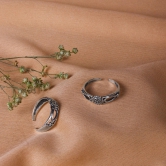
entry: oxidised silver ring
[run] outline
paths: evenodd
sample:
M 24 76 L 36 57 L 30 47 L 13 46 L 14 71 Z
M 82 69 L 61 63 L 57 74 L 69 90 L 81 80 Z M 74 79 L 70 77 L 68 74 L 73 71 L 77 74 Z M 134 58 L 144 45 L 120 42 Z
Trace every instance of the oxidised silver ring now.
M 120 85 L 115 81 L 111 79 L 109 79 L 109 82 L 115 85 L 116 87 L 116 91 L 110 94 L 103 96 L 97 96 L 90 94 L 86 91 L 86 86 L 91 83 L 96 81 L 103 80 L 100 78 L 94 78 L 85 83 L 81 91 L 85 98 L 90 101 L 94 103 L 95 104 L 100 105 L 114 101 L 119 95 L 120 91 Z
M 47 120 L 43 126 L 39 128 L 36 128 L 36 130 L 42 132 L 50 130 L 56 123 L 58 119 L 59 113 L 59 104 L 57 103 L 58 102 L 52 99 L 47 97 L 44 97 L 40 99 L 34 107 L 33 111 L 32 112 L 32 118 L 34 122 L 36 119 L 37 114 L 41 108 L 41 107 L 47 103 L 51 104 L 50 105 L 50 114 Z

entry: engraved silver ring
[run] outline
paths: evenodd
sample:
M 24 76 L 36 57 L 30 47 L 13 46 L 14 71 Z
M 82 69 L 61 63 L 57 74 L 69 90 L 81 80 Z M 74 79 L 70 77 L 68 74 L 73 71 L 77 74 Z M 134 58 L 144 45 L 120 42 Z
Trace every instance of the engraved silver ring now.
M 94 103 L 95 104 L 100 105 L 114 101 L 119 95 L 120 91 L 120 85 L 115 81 L 111 79 L 109 79 L 109 82 L 115 85 L 116 87 L 115 93 L 114 91 L 113 93 L 103 96 L 98 96 L 90 94 L 86 91 L 86 89 L 87 85 L 93 82 L 103 80 L 100 78 L 94 78 L 85 83 L 81 91 L 84 97 L 88 100 Z
M 44 97 L 42 98 L 38 101 L 34 107 L 33 111 L 32 112 L 32 120 L 35 121 L 36 119 L 37 114 L 41 108 L 41 107 L 47 103 L 51 104 L 50 105 L 50 114 L 47 120 L 42 127 L 38 128 L 36 128 L 37 131 L 44 132 L 50 130 L 56 123 L 58 119 L 59 113 L 59 103 L 58 105 L 57 101 L 47 97 Z

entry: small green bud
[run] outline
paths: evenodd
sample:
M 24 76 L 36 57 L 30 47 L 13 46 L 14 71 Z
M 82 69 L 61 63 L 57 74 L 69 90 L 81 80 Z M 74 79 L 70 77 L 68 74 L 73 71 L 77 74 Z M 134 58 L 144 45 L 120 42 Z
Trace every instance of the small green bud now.
M 26 68 L 23 66 L 22 65 L 19 69 L 20 73 L 25 73 L 26 72 Z
M 62 79 L 63 79 L 63 77 L 64 73 L 62 72 L 60 73 L 59 74 L 59 78 Z
M 25 91 L 21 93 L 22 97 L 27 97 L 28 95 Z
M 32 78 L 33 81 L 36 81 L 37 79 L 36 75 L 35 77 L 34 75 Z
M 0 77 L 2 81 L 10 80 L 10 76 L 8 75 L 4 75 Z
M 19 89 L 18 92 L 20 95 L 22 93 L 22 89 Z
M 57 56 L 56 54 L 56 59 L 59 60 L 63 59 L 62 58 L 62 57 L 59 53 Z
M 32 87 L 35 88 L 37 87 L 37 83 L 36 82 L 32 82 Z
M 45 72 L 41 72 L 41 76 L 43 77 L 47 74 Z
M 67 51 L 65 52 L 65 56 L 68 56 L 66 57 L 70 56 L 71 56 L 71 55 L 70 51 Z
M 77 48 L 73 48 L 72 51 L 75 55 L 78 51 L 78 49 Z
M 16 97 L 14 100 L 14 102 L 18 104 L 21 103 L 21 98 L 20 97 Z
M 64 55 L 65 51 L 64 53 L 64 50 L 61 50 L 60 53 L 60 55 Z
M 18 106 L 19 103 L 17 99 L 17 96 L 15 96 L 14 98 L 13 96 L 12 106 L 14 107 Z
M 27 94 L 30 93 L 34 90 L 32 87 L 28 87 L 26 90 Z M 28 96 L 29 95 L 27 95 L 27 96 Z M 26 97 L 26 96 L 25 95 L 25 97 Z
M 62 50 L 64 49 L 64 46 L 63 45 L 59 45 L 59 49 Z
M 45 85 L 45 90 L 46 90 L 50 89 L 50 85 L 51 84 L 47 83 Z
M 68 73 L 66 73 L 63 75 L 64 79 L 68 79 L 69 76 Z
M 40 88 L 43 92 L 45 89 L 45 85 L 43 83 Z
M 32 85 L 31 81 L 27 81 L 26 83 L 27 87 L 30 87 Z
M 37 85 L 42 85 L 43 83 L 42 79 L 40 78 L 36 81 Z
M 26 83 L 28 82 L 28 78 L 23 78 L 23 81 L 21 82 Z
M 8 110 L 11 110 L 9 111 L 13 110 L 13 104 L 10 102 L 7 103 Z

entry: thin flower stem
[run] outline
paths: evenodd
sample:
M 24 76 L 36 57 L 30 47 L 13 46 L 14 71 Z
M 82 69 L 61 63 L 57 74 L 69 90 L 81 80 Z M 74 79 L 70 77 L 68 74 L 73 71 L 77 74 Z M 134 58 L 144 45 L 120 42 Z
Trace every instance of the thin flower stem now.
M 13 108 L 18 106 L 21 102 L 23 98 L 27 97 L 30 93 L 35 93 L 37 89 L 38 90 L 43 91 L 50 89 L 50 83 L 48 82 L 44 82 L 43 79 L 36 76 L 35 75 L 39 75 L 42 77 L 48 76 L 49 78 L 54 79 L 58 78 L 63 79 L 68 79 L 69 77 L 68 73 L 61 72 L 57 74 L 49 74 L 48 70 L 48 66 L 41 63 L 39 59 L 41 58 L 44 59 L 48 59 L 48 58 L 60 61 L 67 58 L 71 56 L 71 54 L 75 54 L 79 51 L 78 50 L 77 48 L 73 48 L 72 51 L 66 50 L 63 45 L 59 45 L 59 52 L 56 52 L 50 55 L 44 56 L 26 56 L 6 57 L 0 57 L 0 63 L 16 68 L 13 71 L 11 68 L 11 70 L 7 68 L 7 70 L 3 69 L 0 68 L 0 77 L 2 84 L 1 86 L 0 84 L 0 88 L 8 97 L 9 101 L 7 104 L 8 110 L 13 110 Z M 38 70 L 21 65 L 17 60 L 18 59 L 33 59 L 37 61 L 42 67 L 41 70 Z M 8 72 L 12 72 L 16 71 L 17 68 L 18 74 L 27 74 L 31 75 L 28 77 L 24 77 L 22 81 L 18 82 L 16 78 L 13 80 L 8 73 Z M 11 92 L 13 96 L 9 96 L 8 92 L 5 88 L 11 89 L 14 92 Z M 33 76 L 33 72 L 38 73 Z M 29 77 L 31 76 L 31 80 Z
M 11 81 L 19 85 L 24 88 L 25 88 L 22 84 L 10 79 Z
M 11 63 L 12 66 L 13 63 L 14 62 L 8 59 L 5 60 Z M 2 57 L 0 57 L 0 58 L 4 58 Z M 10 64 L 9 63 L 9 65 L 10 65 Z
M 8 86 L 0 85 L 0 88 L 11 88 L 11 86 Z
M 0 60 L 1 63 L 5 63 L 6 64 L 14 67 L 19 68 L 19 67 L 5 62 L 1 61 Z M 27 70 L 36 72 L 40 74 L 42 73 L 34 69 L 30 68 Z M 43 66 L 35 57 L 34 59 L 36 60 Z M 12 72 L 13 70 L 11 71 L 5 71 L 6 72 Z M 0 70 L 2 70 L 3 72 L 4 70 L 0 68 Z M 5 76 L 4 72 L 3 75 Z M 16 70 L 14 70 L 14 71 L 18 71 Z M 3 73 L 1 71 L 0 72 Z
M 8 95 L 8 94 L 0 84 L 0 86 L 1 90 L 7 95 L 9 102 L 11 97 L 11 96 Z
M 44 66 L 37 58 L 33 58 L 40 64 L 41 64 L 42 67 L 44 67 Z
M 1 70 L 0 73 L 4 74 L 2 75 L 4 76 L 5 75 Z
M 28 73 L 28 74 L 33 77 L 33 76 L 30 72 L 29 70 Z
M 6 70 L 0 69 L 1 70 L 4 72 L 14 72 L 19 70 Z
M 5 60 L 18 59 L 27 58 L 31 58 L 29 59 L 33 58 L 31 59 L 42 58 L 54 58 L 55 54 L 51 54 L 53 55 L 45 56 L 26 56 L 18 57 L 20 56 L 16 57 L 2 58 L 0 58 L 0 62 L 2 59 L 2 61 Z
M 52 77 L 48 74 L 48 77 L 52 79 L 56 79 L 53 77 Z
M 40 74 L 42 73 L 34 69 L 30 68 L 27 70 L 30 72 L 31 71 L 36 72 Z
M 14 67 L 18 67 L 13 64 L 8 63 L 0 60 L 0 62 Z
M 16 91 L 17 90 L 13 89 L 13 94 L 14 98 L 16 95 Z
M 7 59 L 7 61 L 13 63 L 13 62 Z M 0 58 L 4 58 L 2 57 L 0 57 Z
M 4 82 L 7 83 L 7 81 L 8 81 L 8 85 L 11 85 L 9 86 L 13 87 L 13 84 L 9 81 L 11 80 L 7 80 Z
M 12 85 L 12 84 L 9 83 L 5 81 L 5 83 L 9 85 L 9 88 L 15 89 L 19 90 L 20 88 L 17 87 Z

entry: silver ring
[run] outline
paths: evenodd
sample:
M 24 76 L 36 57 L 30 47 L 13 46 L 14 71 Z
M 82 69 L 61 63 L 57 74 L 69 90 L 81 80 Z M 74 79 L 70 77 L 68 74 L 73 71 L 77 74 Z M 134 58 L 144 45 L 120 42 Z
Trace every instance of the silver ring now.
M 81 91 L 85 98 L 90 101 L 98 105 L 100 105 L 114 101 L 119 95 L 120 91 L 120 85 L 115 81 L 111 79 L 109 79 L 109 82 L 115 85 L 116 87 L 116 91 L 110 94 L 103 96 L 95 96 L 91 94 L 89 94 L 86 90 L 86 86 L 91 83 L 96 81 L 103 80 L 100 78 L 94 78 L 85 83 Z
M 44 97 L 40 99 L 34 107 L 32 113 L 32 120 L 35 121 L 36 119 L 37 114 L 41 108 L 44 104 L 49 103 L 50 105 L 50 110 L 51 108 L 50 114 L 47 120 L 42 127 L 38 128 L 36 128 L 36 130 L 42 132 L 50 130 L 56 123 L 58 119 L 59 113 L 59 104 L 57 103 L 58 102 L 52 99 L 47 97 Z

